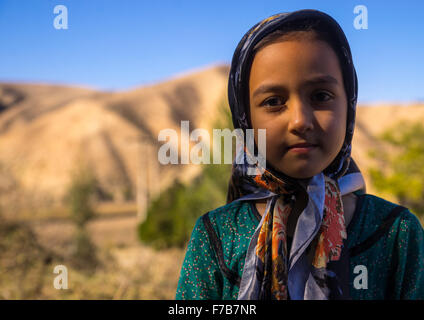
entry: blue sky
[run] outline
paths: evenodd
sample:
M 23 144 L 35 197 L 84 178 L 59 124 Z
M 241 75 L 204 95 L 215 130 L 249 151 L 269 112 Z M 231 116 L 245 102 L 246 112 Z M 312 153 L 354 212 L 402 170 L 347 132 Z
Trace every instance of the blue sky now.
M 200 1 L 172 0 L 168 1 L 102 0 L 0 0 L 0 81 L 56 83 L 87 86 L 102 90 L 123 90 L 164 80 L 177 74 L 216 63 L 230 63 L 234 49 L 243 35 L 253 24 L 274 13 L 308 8 L 321 10 L 333 16 L 343 28 L 350 43 L 359 80 L 359 101 L 368 103 L 375 102 L 399 102 L 424 101 L 424 15 L 424 1 L 415 0 L 393 1 L 334 1 L 330 0 L 244 1 Z M 53 8 L 60 3 L 68 8 L 68 30 L 56 30 L 53 26 L 54 15 Z M 368 10 L 368 30 L 356 30 L 353 25 L 355 15 L 352 9 L 357 5 L 365 5 Z

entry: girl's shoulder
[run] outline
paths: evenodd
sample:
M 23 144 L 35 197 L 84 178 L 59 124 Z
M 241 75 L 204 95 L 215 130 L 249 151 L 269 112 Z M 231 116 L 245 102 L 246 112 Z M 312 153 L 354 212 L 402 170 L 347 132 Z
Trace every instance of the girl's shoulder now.
M 380 237 L 391 233 L 394 236 L 399 233 L 422 233 L 422 228 L 421 223 L 415 214 L 405 207 L 372 194 L 357 194 L 358 197 L 355 212 L 351 222 L 348 227 L 348 233 L 357 235 L 355 241 L 357 243 L 362 242 L 367 239 L 374 237 Z
M 207 214 L 212 218 L 215 219 L 223 220 L 228 219 L 233 219 L 242 212 L 245 212 L 249 210 L 249 203 L 245 201 L 234 201 L 229 203 L 228 203 L 212 210 L 206 213 Z
M 200 217 L 198 223 L 202 222 L 203 226 L 207 229 L 212 227 L 219 237 L 224 237 L 234 233 L 248 235 L 255 229 L 259 221 L 257 214 L 253 209 L 254 204 L 250 201 L 234 201 L 212 210 L 206 213 Z
M 355 269 L 359 265 L 367 270 L 367 276 L 368 290 L 359 290 L 353 285 L 351 292 L 354 299 L 424 299 L 424 231 L 418 218 L 408 208 L 374 195 L 368 194 L 363 194 L 358 197 L 356 214 L 348 228 L 348 244 L 351 269 L 354 278 L 356 273 Z
M 388 218 L 392 214 L 397 217 L 408 220 L 417 221 L 419 224 L 419 221 L 415 214 L 411 212 L 408 208 L 375 195 L 371 194 L 363 193 L 365 194 L 355 194 L 358 196 L 355 213 L 353 219 L 356 220 L 365 220 L 369 223 L 377 222 L 382 221 Z

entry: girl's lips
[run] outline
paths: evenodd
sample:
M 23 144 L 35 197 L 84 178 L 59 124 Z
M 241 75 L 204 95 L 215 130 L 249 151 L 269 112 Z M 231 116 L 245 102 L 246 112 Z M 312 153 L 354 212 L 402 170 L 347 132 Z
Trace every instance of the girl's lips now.
M 308 143 L 299 143 L 301 144 L 296 144 L 289 147 L 288 150 L 292 152 L 300 154 L 304 154 L 308 153 L 314 149 L 315 149 L 317 145 L 312 144 Z

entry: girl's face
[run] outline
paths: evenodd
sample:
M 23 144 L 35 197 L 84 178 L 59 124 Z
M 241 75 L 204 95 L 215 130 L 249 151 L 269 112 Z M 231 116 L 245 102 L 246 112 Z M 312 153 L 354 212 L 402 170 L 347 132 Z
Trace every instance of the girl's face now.
M 293 178 L 302 179 L 309 178 L 321 172 L 335 159 L 343 144 L 346 132 L 347 110 L 347 101 L 342 74 L 337 56 L 333 50 L 326 42 L 318 40 L 308 41 L 302 39 L 278 42 L 267 45 L 256 53 L 251 68 L 249 83 L 250 111 L 252 126 L 255 131 L 255 138 L 257 142 L 257 129 L 266 129 L 266 153 L 267 161 L 276 169 Z

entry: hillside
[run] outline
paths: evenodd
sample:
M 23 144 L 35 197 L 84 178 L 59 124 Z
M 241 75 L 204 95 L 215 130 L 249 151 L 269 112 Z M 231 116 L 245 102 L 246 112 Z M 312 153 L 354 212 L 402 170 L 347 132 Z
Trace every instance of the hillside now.
M 157 151 L 161 144 L 157 137 L 161 129 L 170 128 L 180 132 L 180 120 L 190 120 L 190 130 L 197 128 L 211 129 L 213 123 L 218 116 L 217 106 L 226 95 L 227 79 L 229 66 L 219 65 L 181 75 L 160 83 L 120 92 L 102 92 L 84 88 L 39 84 L 18 84 L 0 83 L 0 199 L 7 208 L 9 203 L 27 203 L 31 208 L 35 205 L 61 203 L 73 171 L 79 167 L 87 167 L 98 179 L 98 192 L 100 199 L 118 202 L 135 200 L 137 195 L 147 201 L 146 197 L 151 197 L 166 189 L 176 178 L 189 182 L 199 171 L 199 165 L 161 165 L 157 160 Z M 424 105 L 398 106 L 394 105 L 358 106 L 356 129 L 353 146 L 353 157 L 365 174 L 369 192 L 374 192 L 365 171 L 373 161 L 366 155 L 369 149 L 378 145 L 377 135 L 400 119 L 415 121 L 424 120 Z
M 165 128 L 170 128 L 179 132 L 180 120 L 190 120 L 190 130 L 197 127 L 208 128 L 210 120 L 215 116 L 215 107 L 223 96 L 226 87 L 228 66 L 215 66 L 178 77 L 162 83 L 121 92 L 102 92 L 79 88 L 33 84 L 0 84 L 0 188 L 3 199 L 7 196 L 9 201 L 13 195 L 18 199 L 38 204 L 60 202 L 70 181 L 71 173 L 77 168 L 83 166 L 92 170 L 99 182 L 99 192 L 107 199 L 112 199 L 116 201 L 133 200 L 137 189 L 144 195 L 146 186 L 151 196 L 164 189 L 176 178 L 187 180 L 197 173 L 198 167 L 189 165 L 177 165 L 161 166 L 157 160 L 157 150 L 160 145 L 157 138 L 159 131 Z

